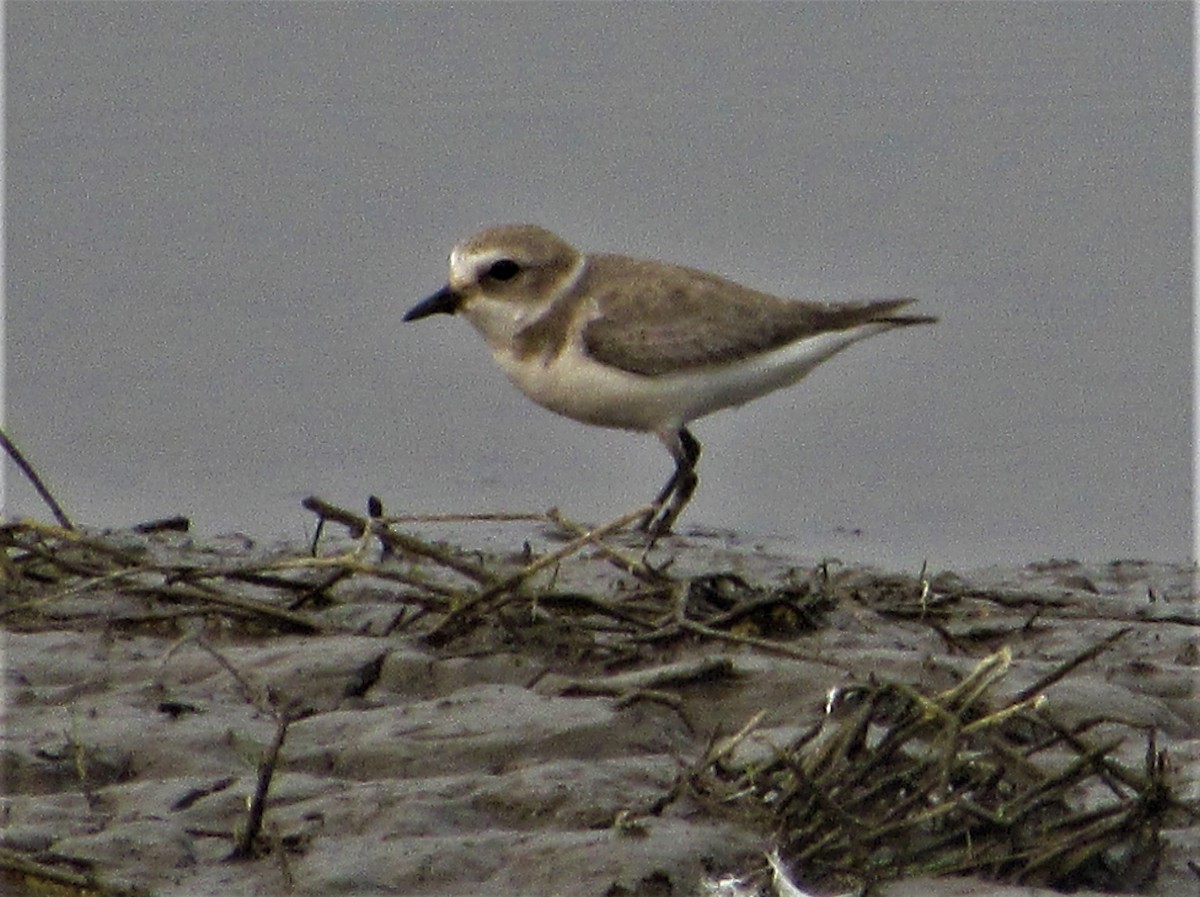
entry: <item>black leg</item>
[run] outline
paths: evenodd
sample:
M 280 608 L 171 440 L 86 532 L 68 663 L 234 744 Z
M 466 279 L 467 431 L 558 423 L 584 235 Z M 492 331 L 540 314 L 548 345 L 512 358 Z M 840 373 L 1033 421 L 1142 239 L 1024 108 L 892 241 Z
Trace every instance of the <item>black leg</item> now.
M 645 532 L 657 532 L 653 522 L 662 512 L 664 507 L 676 491 L 687 468 L 687 449 L 678 431 L 666 436 L 660 434 L 660 437 L 670 452 L 676 463 L 675 468 L 665 485 L 654 499 L 649 510 L 639 521 L 638 528 Z
M 656 531 L 652 526 L 656 517 L 658 517 L 667 501 L 675 492 L 680 480 L 682 468 L 678 464 L 666 484 L 651 504 L 650 509 L 639 519 L 638 529 L 648 533 Z
M 654 501 L 651 509 L 640 521 L 639 528 L 656 538 L 670 532 L 671 527 L 692 496 L 698 483 L 698 477 L 695 470 L 701 451 L 700 442 L 685 428 L 681 428 L 670 441 L 664 440 L 676 462 L 676 468 L 666 484 Z

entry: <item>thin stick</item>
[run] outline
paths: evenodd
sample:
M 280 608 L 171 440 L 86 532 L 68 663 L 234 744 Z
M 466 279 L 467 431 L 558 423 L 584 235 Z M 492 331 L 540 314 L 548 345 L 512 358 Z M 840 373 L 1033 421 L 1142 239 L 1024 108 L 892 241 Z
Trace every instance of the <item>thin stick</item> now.
M 439 514 L 423 514 L 387 515 L 380 518 L 381 522 L 386 524 L 409 523 L 459 523 L 482 522 L 531 522 L 546 521 L 547 515 L 543 513 L 527 513 L 495 512 L 493 513 L 458 514 L 449 513 Z
M 571 680 L 565 683 L 558 689 L 558 693 L 564 695 L 618 695 L 634 691 L 663 690 L 696 683 L 707 683 L 715 680 L 736 677 L 736 670 L 731 659 L 724 657 L 682 661 L 644 670 L 610 676 Z
M 19 450 L 0 427 L 0 442 L 9 456 L 29 480 L 39 495 L 49 507 L 55 518 L 64 529 L 75 530 L 74 526 L 62 508 L 50 493 L 37 473 Z
M 485 586 L 493 584 L 497 579 L 486 570 L 446 550 L 410 535 L 389 530 L 384 522 L 386 518 L 366 518 L 333 505 L 315 496 L 304 499 L 301 503 L 303 507 L 317 515 L 321 521 L 328 519 L 347 527 L 353 537 L 358 538 L 369 532 L 389 548 L 407 554 L 427 558 Z
M 626 526 L 644 514 L 647 508 L 639 508 L 612 521 L 586 532 L 557 550 L 541 557 L 528 564 L 516 573 L 484 591 L 475 601 L 480 602 L 510 591 L 538 572 L 563 560 L 610 533 Z
M 1026 701 L 1036 696 L 1053 684 L 1063 678 L 1080 665 L 1096 657 L 1132 631 L 1132 627 L 1125 627 L 1114 632 L 1094 645 L 1079 653 L 1036 682 L 1021 691 L 1013 698 L 1011 703 L 1016 704 Z
M 538 558 L 508 577 L 486 588 L 478 594 L 466 600 L 445 617 L 435 628 L 425 635 L 425 641 L 436 646 L 447 642 L 466 626 L 466 622 L 474 617 L 482 606 L 518 588 L 536 573 L 561 561 L 609 533 L 621 529 L 644 515 L 646 508 L 639 508 L 590 531 L 575 539 L 556 551 Z M 493 609 L 506 602 L 495 602 Z
M 261 601 L 224 594 L 202 583 L 157 586 L 133 584 L 124 588 L 130 594 L 155 596 L 167 600 L 191 603 L 200 602 L 242 614 L 276 626 L 281 626 L 308 633 L 326 633 L 332 630 L 330 626 L 299 612 L 274 607 Z
M 655 584 L 671 581 L 671 577 L 661 570 L 651 567 L 645 560 L 645 556 L 639 561 L 617 550 L 605 542 L 592 536 L 591 542 L 605 558 L 618 568 L 633 575 L 644 582 Z M 555 508 L 548 511 L 546 516 L 558 525 L 581 537 L 589 535 L 584 527 L 566 518 Z
M 265 808 L 265 803 L 280 751 L 293 717 L 285 712 L 280 717 L 273 741 L 263 758 L 259 768 L 256 789 L 250 805 L 246 826 L 239 835 L 233 850 L 226 859 L 233 860 L 250 858 L 254 856 L 253 844 L 261 830 Z
M 812 653 L 795 649 L 787 645 L 767 639 L 718 630 L 689 619 L 682 619 L 673 625 L 684 631 L 714 639 L 742 645 L 750 645 L 769 653 L 773 653 L 803 661 L 845 670 L 849 662 L 832 660 Z M 658 632 L 638 637 L 638 641 L 648 641 L 662 638 L 670 634 L 671 625 Z
M 10 849 L 0 847 L 0 869 L 5 869 L 29 879 L 38 879 L 44 882 L 58 884 L 102 897 L 144 897 L 149 893 L 139 887 L 103 882 L 91 874 L 80 873 L 39 862 Z

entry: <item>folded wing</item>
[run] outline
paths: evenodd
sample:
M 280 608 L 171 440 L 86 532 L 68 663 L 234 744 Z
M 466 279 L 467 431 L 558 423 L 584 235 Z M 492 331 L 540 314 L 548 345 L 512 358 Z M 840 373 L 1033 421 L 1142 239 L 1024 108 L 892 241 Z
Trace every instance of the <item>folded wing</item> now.
M 649 263 L 645 271 L 630 270 L 624 283 L 613 281 L 609 270 L 607 282 L 612 286 L 598 295 L 598 314 L 582 329 L 584 350 L 598 361 L 639 375 L 656 376 L 731 363 L 750 355 L 771 350 L 827 331 L 842 331 L 873 323 L 888 323 L 897 326 L 934 322 L 936 318 L 893 314 L 915 299 L 887 299 L 863 303 L 832 305 L 786 300 L 745 288 L 704 272 Z

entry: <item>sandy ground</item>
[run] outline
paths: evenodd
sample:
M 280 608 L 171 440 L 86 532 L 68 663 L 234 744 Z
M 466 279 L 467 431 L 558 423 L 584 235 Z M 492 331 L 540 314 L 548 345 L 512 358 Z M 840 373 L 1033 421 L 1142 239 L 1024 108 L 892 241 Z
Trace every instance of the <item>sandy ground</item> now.
M 356 557 L 365 566 L 314 596 L 282 588 L 266 577 L 178 577 L 181 569 L 243 570 L 303 552 L 232 537 L 199 544 L 184 534 L 110 535 L 125 554 L 65 573 L 38 570 L 13 547 L 0 620 L 5 629 L 0 846 L 9 854 L 94 875 L 109 888 L 136 887 L 153 894 L 680 895 L 718 894 L 722 876 L 742 876 L 748 894 L 770 882 L 765 857 L 774 839 L 750 818 L 716 808 L 675 787 L 720 735 L 731 735 L 762 714 L 742 749 L 782 744 L 822 717 L 830 690 L 879 677 L 933 689 L 948 688 L 1003 645 L 1014 657 L 1001 689 L 1013 695 L 1062 662 L 1124 627 L 1128 635 L 1045 691 L 1048 706 L 1063 720 L 1114 719 L 1156 734 L 1179 798 L 1200 799 L 1200 717 L 1195 570 L 1123 560 L 1096 566 L 1053 560 L 1019 568 L 931 574 L 923 608 L 883 601 L 896 583 L 915 584 L 918 570 L 898 576 L 829 564 L 841 596 L 812 631 L 770 632 L 790 653 L 696 634 L 639 642 L 618 638 L 599 624 L 577 631 L 571 621 L 587 617 L 586 595 L 646 610 L 645 583 L 591 547 L 532 577 L 541 600 L 490 600 L 457 631 L 442 627 L 446 609 L 485 588 L 433 558 L 380 557 L 375 544 Z M 811 580 L 819 563 L 788 546 L 745 544 L 732 535 L 711 533 L 669 538 L 646 558 L 676 585 L 719 570 L 764 588 Z M 546 525 L 518 522 L 410 530 L 471 547 L 464 565 L 512 571 L 563 543 Z M 1194 819 L 1178 818 L 1164 830 L 1165 854 L 1149 895 L 1200 893 L 1200 832 Z M 228 860 L 283 712 L 294 714 L 278 757 L 253 858 Z M 885 895 L 1039 895 L 1052 891 L 951 878 L 894 882 L 872 892 Z M 205 597 L 204 583 L 223 596 L 286 608 L 320 629 L 297 632 Z M 1129 738 L 1117 755 L 1140 765 L 1146 742 Z M 273 572 L 315 582 L 335 567 Z M 9 872 L 0 891 L 24 894 L 27 880 Z M 322 546 L 326 555 L 354 549 L 345 537 Z M 659 596 L 664 620 L 672 615 L 670 589 Z

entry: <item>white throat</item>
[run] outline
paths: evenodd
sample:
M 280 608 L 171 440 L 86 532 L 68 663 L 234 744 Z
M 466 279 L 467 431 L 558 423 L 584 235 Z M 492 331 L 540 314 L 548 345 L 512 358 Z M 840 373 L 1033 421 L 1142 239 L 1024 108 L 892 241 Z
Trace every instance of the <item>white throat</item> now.
M 484 338 L 494 355 L 506 354 L 512 350 L 518 333 L 534 324 L 548 314 L 562 297 L 569 295 L 586 270 L 587 258 L 581 255 L 568 274 L 541 295 L 491 295 L 483 290 L 473 293 L 462 309 L 462 314 Z M 468 257 L 472 271 L 479 272 L 505 256 L 501 253 L 489 253 Z M 451 255 L 452 273 L 456 262 L 467 263 L 467 259 L 457 259 Z

